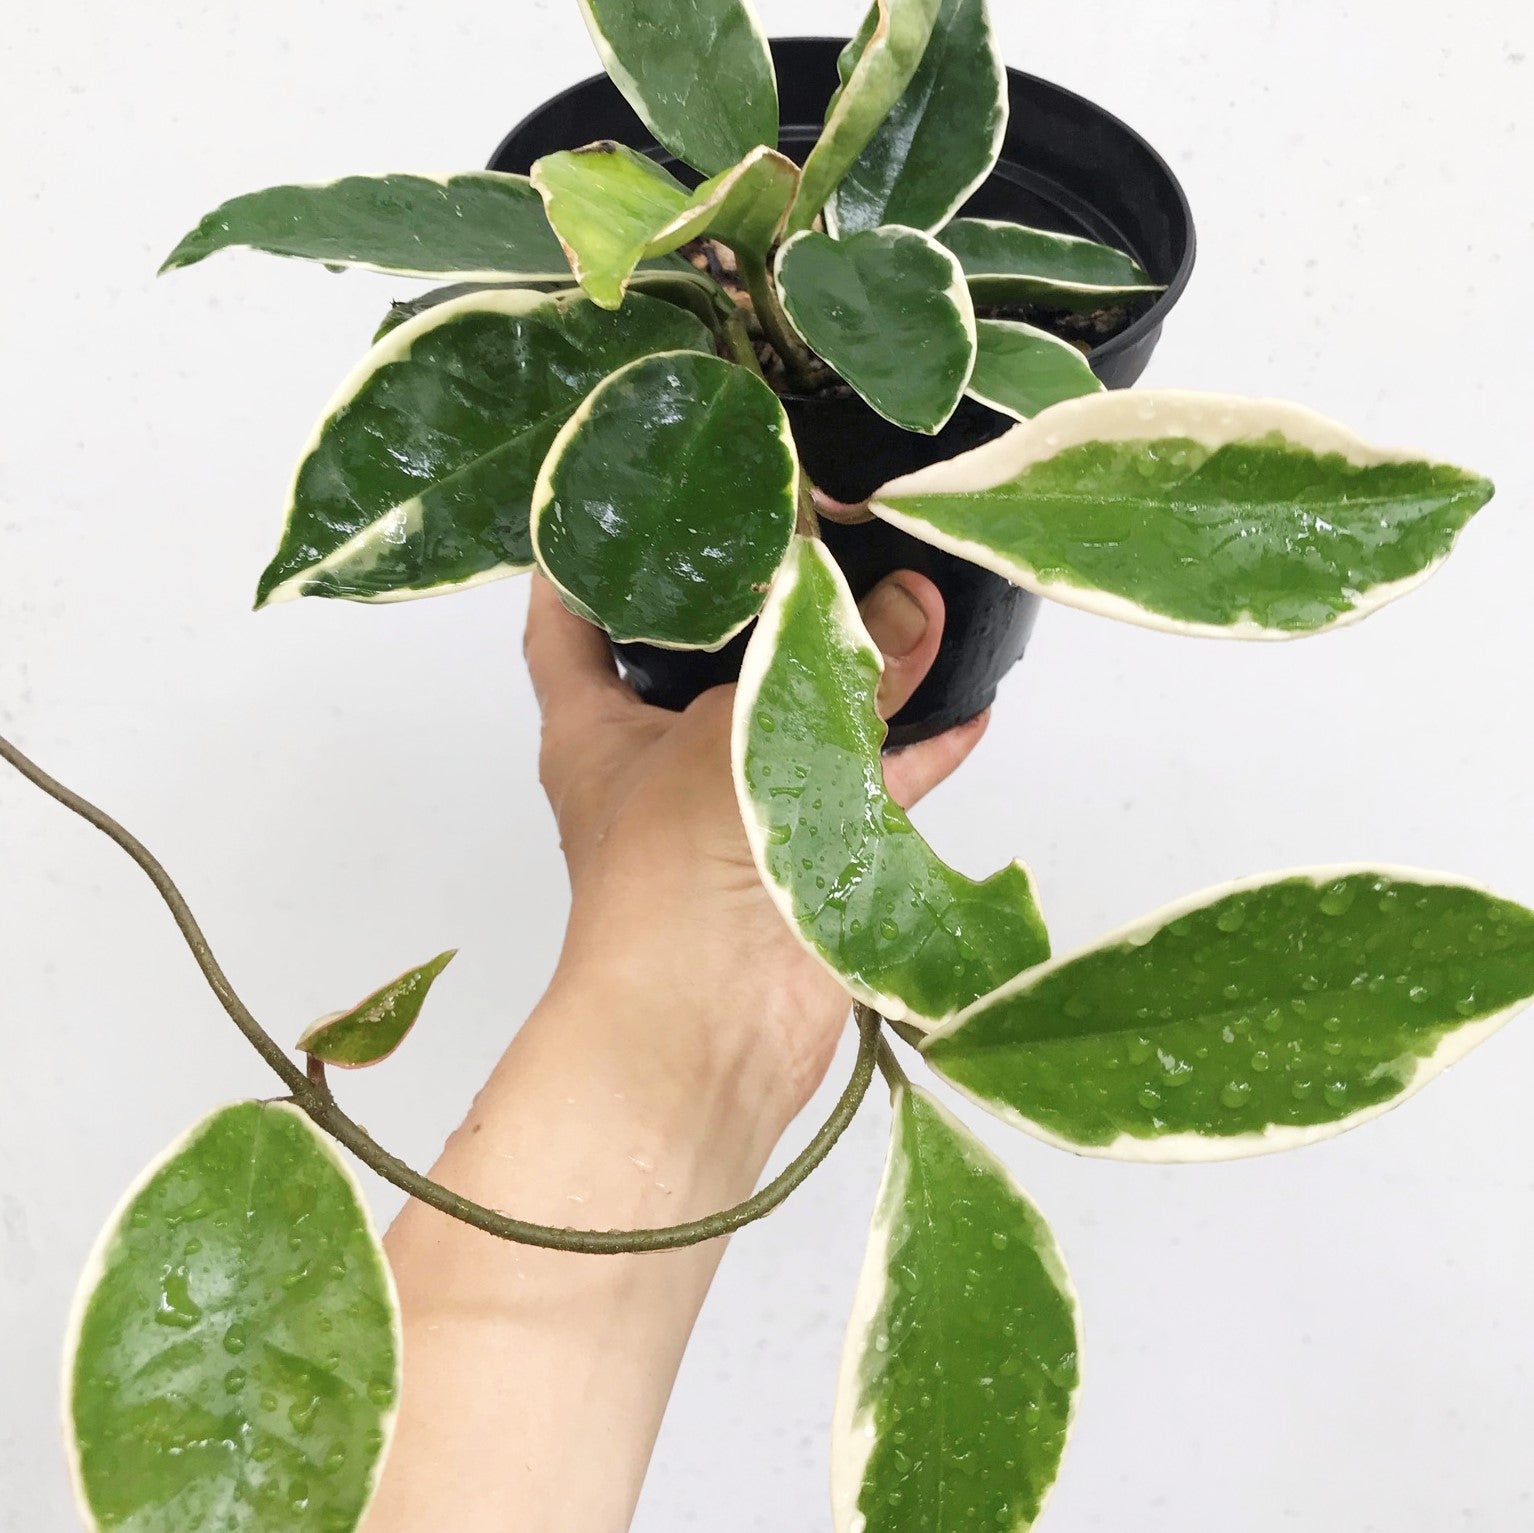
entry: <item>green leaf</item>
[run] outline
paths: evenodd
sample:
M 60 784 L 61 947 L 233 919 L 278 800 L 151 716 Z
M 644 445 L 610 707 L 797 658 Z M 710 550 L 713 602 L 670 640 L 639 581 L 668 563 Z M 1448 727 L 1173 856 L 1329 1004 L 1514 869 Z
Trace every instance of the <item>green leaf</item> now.
M 977 306 L 1040 306 L 1087 313 L 1162 290 L 1130 256 L 1113 248 L 1087 239 L 1002 222 L 961 218 L 948 225 L 938 237 L 959 258 Z
M 66 1369 L 71 1462 L 83 1517 L 90 1528 L 165 1533 L 217 1528 L 222 1533 L 345 1533 L 358 1525 L 369 1502 L 393 1425 L 400 1384 L 401 1342 L 393 1283 L 361 1192 L 328 1140 L 290 1103 L 242 1102 L 211 1113 L 146 1170 L 104 1232 L 82 1280 L 70 1331 Z
M 970 380 L 976 349 L 975 316 L 963 280 L 953 256 L 922 232 L 893 226 L 836 240 L 814 231 L 796 235 L 780 247 L 776 276 L 785 310 L 800 336 L 878 412 L 906 430 L 935 434 L 951 418 Z
M 715 235 L 736 249 L 762 257 L 770 246 L 798 180 L 798 167 L 774 150 L 757 147 L 739 164 L 691 193 L 655 162 L 619 144 L 605 142 L 544 157 L 533 166 L 531 179 L 545 199 L 548 214 L 583 288 L 598 304 L 618 308 L 631 275 L 642 258 L 661 256 L 704 234 Z
M 1072 1421 L 1079 1375 L 1078 1302 L 1053 1234 L 1006 1169 L 963 1126 L 920 1090 L 897 1091 L 892 1142 L 844 1351 L 833 1430 L 832 1483 L 835 1533 L 970 1533 L 981 1528 L 1021 1532 L 1033 1526 L 1058 1470 Z
M 408 299 L 394 301 L 373 335 L 374 344 L 408 321 L 445 303 L 483 293 L 529 289 L 523 284 L 456 283 L 433 289 Z M 532 290 L 542 292 L 569 287 L 568 283 L 544 285 Z
M 1084 1153 L 1136 1160 L 1209 1160 L 1261 1154 L 1325 1139 L 1378 1116 L 1412 1094 L 1494 1032 L 1534 995 L 1534 912 L 1440 875 L 1365 867 L 1277 875 L 1198 894 L 1076 953 L 1034 970 L 982 1000 L 922 1046 L 929 1064 L 979 1103 L 1049 1142 Z
M 394 1052 L 414 1026 L 431 986 L 457 952 L 450 949 L 422 965 L 411 969 L 372 993 L 350 1010 L 332 1013 L 316 1021 L 301 1036 L 296 1047 L 307 1055 L 344 1068 L 357 1068 L 381 1062 Z
M 1103 390 L 1084 355 L 1072 345 L 1030 325 L 1004 320 L 981 320 L 977 322 L 977 358 L 968 391 L 970 396 L 997 410 L 1023 421 L 1062 401 Z
M 661 145 L 706 176 L 717 175 L 737 163 L 758 145 L 776 146 L 779 132 L 777 87 L 769 46 L 753 7 L 740 0 L 581 0 L 582 13 L 607 73 Z
M 1491 483 L 1460 468 L 1370 446 L 1340 426 L 1296 405 L 1207 394 L 1139 390 L 1098 393 L 1059 404 L 979 449 L 885 485 L 873 497 L 872 510 L 890 523 L 1050 599 L 1143 626 L 1186 634 L 1247 639 L 1289 639 L 1360 619 L 1426 580 L 1447 556 L 1462 528 L 1493 493 Z
M 544 216 L 542 201 L 526 177 L 493 172 L 474 172 L 437 179 L 413 175 L 345 178 L 328 184 L 275 187 L 238 197 L 217 208 L 180 242 L 160 270 L 189 266 L 222 249 L 238 246 L 323 262 L 333 267 L 359 267 L 399 275 L 449 278 L 464 282 L 513 277 L 529 280 L 567 280 L 569 266 Z
M 989 20 L 985 0 L 943 0 L 917 72 L 843 178 L 827 210 L 828 223 L 839 236 L 892 223 L 933 231 L 942 228 L 994 169 L 1006 131 L 1009 105 L 1006 72 Z M 849 78 L 857 56 L 850 49 L 842 55 L 843 83 Z M 864 30 L 878 20 L 876 5 Z
M 581 299 L 501 289 L 440 304 L 391 332 L 374 347 L 328 406 L 298 467 L 281 544 L 258 586 L 257 606 L 305 595 L 388 602 L 464 588 L 531 568 L 530 503 L 540 464 L 558 432 L 590 390 L 611 371 L 650 352 L 686 348 L 712 352 L 711 336 L 696 319 L 668 303 L 636 295 L 614 316 Z
M 1026 869 L 1017 862 L 978 884 L 941 863 L 885 789 L 880 750 L 886 730 L 874 707 L 883 658 L 865 630 L 845 578 L 819 541 L 796 538 L 746 652 L 735 704 L 733 757 L 736 786 L 748 837 L 767 890 L 805 944 L 855 996 L 891 1019 L 932 1026 L 1048 956 L 1048 941 Z
M 677 351 L 638 360 L 605 379 L 564 427 L 547 455 L 534 496 L 531 531 L 538 562 L 573 611 L 604 627 L 616 639 L 682 649 L 718 649 L 754 617 L 788 546 L 795 520 L 799 470 L 786 415 L 778 398 L 758 375 L 718 358 Z
M 843 85 L 830 102 L 822 134 L 805 162 L 799 191 L 785 226 L 790 234 L 808 230 L 906 89 L 920 65 L 944 0 L 876 0 L 875 8 L 839 62 Z

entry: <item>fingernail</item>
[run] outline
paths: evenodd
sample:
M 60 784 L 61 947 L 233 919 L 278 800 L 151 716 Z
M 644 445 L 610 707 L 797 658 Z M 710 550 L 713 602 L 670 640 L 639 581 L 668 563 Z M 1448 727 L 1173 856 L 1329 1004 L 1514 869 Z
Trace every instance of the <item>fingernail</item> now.
M 903 584 L 895 577 L 886 577 L 865 599 L 862 608 L 864 622 L 871 636 L 883 654 L 892 659 L 899 659 L 911 653 L 922 640 L 928 625 L 928 618 L 922 606 Z

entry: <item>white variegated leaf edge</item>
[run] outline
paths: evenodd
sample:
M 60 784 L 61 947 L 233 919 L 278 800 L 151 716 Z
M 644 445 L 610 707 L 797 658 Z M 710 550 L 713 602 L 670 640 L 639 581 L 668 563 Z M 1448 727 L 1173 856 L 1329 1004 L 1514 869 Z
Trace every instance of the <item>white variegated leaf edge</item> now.
M 754 714 L 763 681 L 775 657 L 786 604 L 797 582 L 799 558 L 817 557 L 833 577 L 837 592 L 834 619 L 850 647 L 871 657 L 882 677 L 884 658 L 865 627 L 844 573 L 821 541 L 797 535 L 770 589 L 742 663 L 732 715 L 732 776 L 747 841 L 763 885 L 797 942 L 856 1000 L 868 1006 L 890 1021 L 905 1022 L 925 1030 L 934 1029 L 959 1013 L 943 1018 L 925 1018 L 914 1012 L 903 998 L 883 993 L 840 971 L 800 928 L 790 892 L 772 878 L 767 861 L 768 826 L 757 807 L 746 779 L 745 765 Z M 1010 865 L 1024 874 L 1037 905 L 1037 888 L 1031 869 L 1018 858 Z
M 943 291 L 961 322 L 969 340 L 969 366 L 964 385 L 947 416 L 928 430 L 913 434 L 935 435 L 946 426 L 962 401 L 973 373 L 978 347 L 977 317 L 962 267 L 954 253 L 923 230 L 908 225 L 886 224 L 875 230 L 862 231 L 852 238 L 915 236 L 948 261 L 951 280 Z M 806 345 L 810 344 L 795 320 L 791 285 L 783 282 L 782 268 L 787 255 L 800 241 L 817 233 L 808 228 L 793 235 L 779 246 L 774 264 L 774 275 L 785 313 Z M 891 419 L 871 401 L 864 399 L 869 406 L 886 419 Z
M 1411 1078 L 1389 1099 L 1328 1123 L 1309 1125 L 1270 1125 L 1259 1131 L 1225 1137 L 1187 1132 L 1149 1139 L 1123 1133 L 1106 1145 L 1082 1144 L 1059 1135 L 1012 1108 L 969 1088 L 932 1065 L 940 1079 L 985 1111 L 1043 1143 L 1082 1157 L 1149 1164 L 1218 1162 L 1253 1158 L 1324 1142 L 1381 1117 L 1414 1096 L 1532 1004 L 1523 1000 L 1508 1008 L 1452 1028 L 1430 1055 L 1417 1059 Z M 1482 884 L 1459 875 L 1371 862 L 1308 866 L 1255 875 L 1206 888 L 1157 909 L 1089 943 L 1023 972 L 930 1032 L 928 1041 L 954 1036 L 972 1018 L 998 1002 L 1033 987 L 1058 970 L 1100 950 L 1127 943 L 1141 947 L 1168 924 L 1229 897 L 1286 881 L 1303 880 L 1319 888 L 1348 876 L 1373 876 L 1404 884 L 1468 889 L 1492 898 L 1503 898 Z
M 558 464 L 589 417 L 601 393 L 632 370 L 662 358 L 711 355 L 703 352 L 673 350 L 650 353 L 617 369 L 598 384 L 565 423 L 551 445 L 543 463 L 533 492 L 531 514 L 531 538 L 539 570 L 559 592 L 562 602 L 597 627 L 604 627 L 597 615 L 559 581 L 544 561 L 539 536 L 543 517 L 554 497 L 552 478 Z M 655 648 L 683 651 L 717 652 L 757 619 L 755 614 L 742 619 L 720 638 L 707 646 L 690 645 L 647 635 L 620 636 L 617 642 L 645 644 Z M 791 492 L 796 504 L 801 490 L 802 470 L 786 414 L 779 401 L 778 435 L 787 447 L 794 467 Z M 782 558 L 790 556 L 792 532 Z
M 983 543 L 951 535 L 889 503 L 904 497 L 978 494 L 1005 484 L 1026 469 L 1072 448 L 1096 442 L 1136 442 L 1171 436 L 1186 438 L 1210 449 L 1280 433 L 1288 444 L 1313 454 L 1338 454 L 1355 467 L 1405 462 L 1439 463 L 1415 451 L 1374 447 L 1339 424 L 1303 406 L 1286 401 L 1183 390 L 1105 390 L 1058 403 L 980 447 L 884 484 L 870 498 L 869 509 L 883 521 L 1049 600 L 1087 612 L 1161 632 L 1193 637 L 1278 642 L 1308 638 L 1357 623 L 1428 581 L 1447 560 L 1452 548 L 1414 574 L 1358 592 L 1353 604 L 1318 629 L 1275 629 L 1246 618 L 1228 625 L 1176 619 L 1113 593 L 1063 580 L 1043 579 L 1035 569 Z
M 77 1283 L 65 1325 L 60 1396 L 63 1437 L 71 1488 L 82 1524 L 93 1533 L 106 1533 L 89 1506 L 80 1449 L 75 1434 L 73 1416 L 75 1362 L 88 1305 L 106 1273 L 109 1254 L 131 1206 L 152 1180 L 227 1110 L 252 1104 L 249 1098 L 228 1101 L 206 1113 L 161 1151 L 142 1169 L 119 1198 L 96 1236 Z M 366 1500 L 370 1504 L 379 1484 L 399 1415 L 403 1381 L 404 1338 L 402 1312 L 393 1271 L 381 1248 L 381 1239 L 364 1187 L 331 1138 L 318 1129 L 296 1104 L 285 1102 L 261 1102 L 262 1108 L 289 1113 L 300 1121 L 350 1189 L 364 1228 L 378 1251 L 378 1262 L 388 1297 L 394 1352 L 393 1405 L 380 1414 L 382 1441 L 374 1463 Z
M 865 1255 L 844 1336 L 833 1415 L 831 1446 L 833 1533 L 864 1533 L 867 1519 L 856 1509 L 878 1432 L 872 1416 L 858 1410 L 860 1364 L 888 1289 L 891 1224 L 887 1214 L 904 1203 L 896 1180 L 901 1171 L 899 1116 L 904 1094 L 918 1095 L 955 1132 L 971 1158 L 1001 1179 L 1010 1191 L 1033 1211 L 1049 1236 L 1049 1248 L 1040 1248 L 1040 1256 L 1070 1308 L 1078 1343 L 1078 1377 L 1067 1418 L 1061 1457 L 1068 1450 L 1081 1392 L 1080 1361 L 1083 1325 L 1079 1296 L 1051 1226 L 1010 1170 L 968 1127 L 929 1093 L 905 1084 L 894 1096 L 894 1122 Z M 1052 1482 L 1041 1499 L 1040 1515 L 1054 1489 Z
M 517 289 L 503 289 L 464 295 L 425 310 L 390 331 L 368 351 L 337 388 L 300 451 L 287 499 L 283 533 L 292 522 L 302 470 L 336 417 L 384 367 L 406 360 L 418 337 L 471 312 L 523 315 L 575 293 L 543 293 Z M 395 546 L 411 531 L 420 507 L 420 496 L 397 505 L 310 566 L 294 572 L 268 594 L 261 607 L 298 599 L 316 575 L 347 566 L 377 540 Z M 506 564 L 476 573 L 464 580 L 358 596 L 357 600 L 379 605 L 465 590 L 529 570 L 532 564 Z
M 995 31 L 988 9 L 983 16 L 987 43 L 987 63 L 996 85 L 1000 106 L 993 124 L 992 139 L 985 169 L 976 174 L 963 188 L 955 193 L 939 218 L 921 232 L 935 234 L 948 224 L 958 211 L 990 176 L 1000 156 L 1010 118 L 1010 96 L 1006 65 Z M 836 215 L 837 199 L 834 193 L 823 210 L 826 231 L 834 238 L 842 238 Z
M 1045 342 L 1067 353 L 1090 373 L 1089 359 L 1079 349 L 1047 331 L 1020 321 L 1001 319 L 977 320 L 977 368 L 980 330 L 980 325 L 995 325 L 1024 334 L 1031 339 Z M 973 381 L 966 391 L 969 397 L 989 408 L 1020 422 L 1025 422 L 1037 417 L 1024 415 L 1010 406 L 987 395 L 974 386 Z M 1103 386 L 1099 380 L 1096 392 L 1103 392 Z
M 1107 284 L 1078 282 L 1043 275 L 1007 270 L 967 272 L 967 281 L 1008 280 L 1026 281 L 1060 291 L 1085 294 L 1099 293 L 1106 297 L 1148 295 L 1165 291 L 1165 286 L 1148 282 L 1140 284 Z M 968 218 L 963 221 L 995 229 L 1026 228 L 1028 233 L 1044 238 L 1063 248 L 1074 246 L 1100 246 L 1104 243 L 1085 237 L 1020 225 L 1012 221 L 981 218 Z

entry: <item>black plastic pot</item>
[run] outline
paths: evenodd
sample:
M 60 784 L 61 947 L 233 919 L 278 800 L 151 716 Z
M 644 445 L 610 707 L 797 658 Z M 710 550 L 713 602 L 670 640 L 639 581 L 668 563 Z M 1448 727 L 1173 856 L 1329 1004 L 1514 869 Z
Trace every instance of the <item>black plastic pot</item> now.
M 1092 351 L 1090 365 L 1107 388 L 1126 388 L 1140 377 L 1193 268 L 1196 238 L 1183 189 L 1159 155 L 1132 129 L 1080 96 L 1030 75 L 1009 69 L 1011 120 L 997 169 L 961 212 L 1085 235 L 1129 251 L 1166 290 L 1124 330 Z M 1037 614 L 1038 599 L 1001 579 L 879 522 L 851 526 L 824 524 L 824 536 L 859 597 L 893 569 L 914 568 L 935 581 L 946 599 L 943 645 L 928 677 L 891 724 L 889 744 L 910 744 L 966 720 L 990 705 L 1001 679 L 1022 656 Z M 891 478 L 982 445 L 1015 422 L 968 399 L 943 431 L 931 437 L 903 432 L 855 398 L 786 398 L 799 455 L 811 480 L 835 498 L 854 503 Z M 552 98 L 515 128 L 496 150 L 489 168 L 523 174 L 545 153 L 611 138 L 647 153 L 688 181 L 696 178 L 665 153 L 606 76 L 594 76 Z M 837 39 L 797 38 L 772 41 L 781 97 L 781 149 L 801 163 L 818 136 L 828 100 L 837 83 L 836 59 L 844 43 Z M 617 647 L 626 672 L 642 697 L 666 708 L 682 708 L 703 690 L 737 677 L 746 636 L 714 653 L 668 651 L 635 644 Z

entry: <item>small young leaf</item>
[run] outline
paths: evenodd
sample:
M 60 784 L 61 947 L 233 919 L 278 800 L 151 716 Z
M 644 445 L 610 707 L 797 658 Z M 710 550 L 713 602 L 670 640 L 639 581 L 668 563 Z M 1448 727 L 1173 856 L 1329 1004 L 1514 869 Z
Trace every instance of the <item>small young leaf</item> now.
M 1489 482 L 1457 467 L 1372 447 L 1336 424 L 1293 404 L 1183 391 L 1102 392 L 1063 402 L 979 449 L 885 485 L 872 499 L 876 516 L 1052 600 L 1140 625 L 1184 634 L 1245 639 L 1290 639 L 1360 619 L 1426 580 L 1446 558 L 1462 528 L 1493 493 Z
M 796 516 L 799 470 L 786 415 L 778 398 L 758 375 L 713 356 L 675 351 L 638 360 L 607 378 L 568 421 L 548 452 L 534 495 L 531 530 L 538 563 L 574 611 L 605 628 L 616 639 L 682 649 L 718 649 L 754 617 L 789 544 Z
M 1030 325 L 1004 320 L 978 320 L 977 325 L 977 359 L 968 390 L 969 395 L 996 410 L 1020 420 L 1028 420 L 1050 406 L 1073 398 L 1103 390 L 1084 355 L 1070 344 Z
M 799 181 L 799 166 L 772 148 L 760 147 L 751 151 L 738 165 L 699 186 L 685 209 L 655 235 L 648 249 L 653 253 L 667 252 L 705 234 L 718 238 L 735 252 L 759 259 L 765 258 L 775 239 Z
M 341 1068 L 357 1068 L 381 1062 L 396 1050 L 413 1027 L 432 984 L 457 953 L 450 949 L 423 965 L 411 969 L 374 992 L 352 1009 L 330 1014 L 313 1023 L 299 1039 L 297 1048 L 304 1053 Z
M 390 332 L 367 356 L 328 406 L 298 467 L 280 547 L 258 586 L 257 607 L 305 595 L 385 602 L 461 589 L 528 569 L 533 561 L 528 521 L 532 491 L 545 454 L 561 427 L 592 388 L 614 369 L 653 351 L 687 348 L 712 352 L 712 336 L 697 319 L 670 304 L 635 294 L 618 315 L 608 314 L 581 298 L 548 296 L 517 290 L 492 290 L 441 303 Z
M 879 413 L 904 429 L 933 435 L 948 421 L 962 398 L 973 368 L 976 348 L 976 317 L 953 255 L 920 231 L 891 226 L 837 240 L 814 231 L 796 235 L 782 246 L 777 257 L 777 277 L 784 309 L 801 337 Z
M 776 146 L 779 132 L 777 85 L 768 43 L 752 5 L 741 0 L 580 0 L 583 15 L 607 73 L 659 142 L 682 161 L 709 177 L 728 170 L 758 145 Z
M 978 884 L 941 863 L 885 789 L 880 750 L 886 730 L 874 707 L 883 658 L 865 630 L 845 578 L 820 542 L 796 537 L 747 650 L 735 703 L 733 753 L 736 788 L 749 842 L 768 891 L 801 940 L 854 995 L 892 1019 L 933 1026 L 1048 955 L 1048 941 L 1027 870 L 1017 862 Z
M 1377 1116 L 1414 1093 L 1492 1033 L 1534 996 L 1534 912 L 1441 876 L 1361 867 L 1279 875 L 1194 895 L 1078 953 L 1042 966 L 983 999 L 922 1046 L 929 1063 L 977 1102 L 1053 1144 L 1085 1153 L 1136 1160 L 1210 1160 L 1262 1154 L 1325 1139 Z
M 160 270 L 189 266 L 234 245 L 322 262 L 332 267 L 360 267 L 398 275 L 447 278 L 467 282 L 512 278 L 563 281 L 569 276 L 566 259 L 546 220 L 541 199 L 525 177 L 493 172 L 474 172 L 437 179 L 412 175 L 346 178 L 327 184 L 276 187 L 238 197 L 217 208 L 180 242 Z
M 71 1463 L 84 1521 L 91 1530 L 130 1529 L 153 1533 L 216 1528 L 224 1533 L 344 1533 L 357 1527 L 367 1509 L 392 1429 L 400 1384 L 401 1342 L 394 1286 L 363 1196 L 329 1141 L 292 1104 L 243 1102 L 214 1111 L 147 1169 L 101 1237 L 77 1295 L 66 1366 Z
M 822 134 L 806 160 L 798 194 L 785 225 L 790 234 L 808 230 L 906 89 L 920 65 L 944 0 L 877 0 L 873 11 L 839 63 L 843 83 L 829 104 Z
M 938 237 L 959 258 L 977 306 L 1012 306 L 1035 305 L 1084 312 L 1162 291 L 1136 261 L 1123 252 L 1088 239 L 1001 222 L 961 218 L 948 225 Z
M 893 223 L 931 231 L 942 228 L 995 167 L 1008 122 L 1008 93 L 1005 67 L 991 27 L 985 0 L 943 0 L 924 54 L 910 82 L 843 178 L 827 211 L 829 225 L 840 236 Z M 849 79 L 858 55 L 850 49 L 842 55 L 843 84 Z M 878 19 L 876 5 L 864 30 L 869 33 Z
M 893 1533 L 898 1530 L 962 1533 L 983 1529 L 1022 1533 L 1032 1526 L 1057 1475 L 1071 1425 L 1079 1376 L 1078 1301 L 1052 1233 L 1006 1169 L 959 1123 L 920 1090 L 897 1091 L 892 1142 L 844 1351 L 833 1429 L 832 1484 L 835 1533 Z

